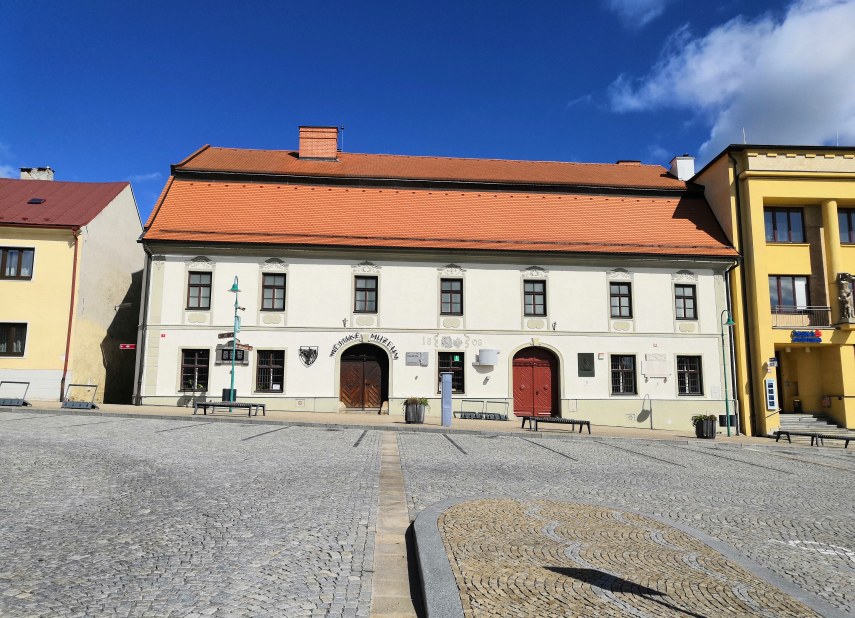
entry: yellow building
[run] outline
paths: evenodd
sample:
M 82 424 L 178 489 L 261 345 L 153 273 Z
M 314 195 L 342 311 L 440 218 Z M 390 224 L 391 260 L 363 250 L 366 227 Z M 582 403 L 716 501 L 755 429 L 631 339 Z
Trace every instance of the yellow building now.
M 736 393 L 742 426 L 746 432 L 764 436 L 779 427 L 782 414 L 797 412 L 827 415 L 842 427 L 855 428 L 855 341 L 851 274 L 855 273 L 855 148 L 828 147 L 731 145 L 694 176 L 693 181 L 704 186 L 706 197 L 728 237 L 743 257 L 743 264 L 732 272 L 731 287 L 737 367 Z
M 0 383 L 0 398 L 18 398 L 27 388 L 27 400 L 59 399 L 70 384 L 98 385 L 96 402 L 130 403 L 133 385 L 134 351 L 118 349 L 120 344 L 136 344 L 141 281 L 144 253 L 136 241 L 141 233 L 141 224 L 130 183 L 84 183 L 53 181 L 50 168 L 23 169 L 21 179 L 0 179 Z M 95 388 L 73 388 L 70 397 L 83 400 Z

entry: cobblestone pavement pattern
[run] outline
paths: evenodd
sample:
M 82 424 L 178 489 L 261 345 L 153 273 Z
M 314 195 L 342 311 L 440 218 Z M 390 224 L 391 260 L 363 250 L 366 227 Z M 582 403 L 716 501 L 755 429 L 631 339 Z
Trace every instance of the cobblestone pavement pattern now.
M 353 446 L 362 431 L 173 421 L 109 419 L 73 416 L 29 418 L 24 413 L 0 415 L 0 613 L 1 617 L 202 616 L 365 616 L 369 614 L 379 459 L 380 432 L 368 431 L 358 448 Z
M 507 500 L 473 500 L 451 507 L 440 517 L 439 527 L 461 595 L 465 615 L 470 618 L 493 616 L 514 616 L 536 618 L 548 616 L 635 616 L 640 618 L 700 616 L 705 617 L 767 616 L 771 618 L 816 617 L 815 613 L 685 533 L 649 518 L 604 507 L 540 500 Z
M 579 439 L 539 441 L 513 437 L 454 436 L 457 448 L 441 435 L 399 434 L 399 446 L 411 520 L 425 507 L 450 498 L 506 495 L 581 503 L 603 503 L 662 516 L 700 530 L 724 543 L 799 586 L 855 617 L 855 455 L 837 449 L 797 455 L 802 461 L 751 450 L 708 446 L 665 445 L 653 442 L 599 441 Z M 504 524 L 541 528 L 546 525 L 539 517 L 562 521 L 540 509 L 525 514 L 509 513 Z M 572 536 L 572 527 L 561 525 L 557 532 L 564 540 Z M 667 563 L 671 551 L 664 547 L 658 553 Z M 520 567 L 519 573 L 531 573 L 533 569 Z M 499 550 L 495 559 L 506 559 Z M 538 565 L 552 564 L 544 558 Z M 565 568 L 582 569 L 578 564 Z

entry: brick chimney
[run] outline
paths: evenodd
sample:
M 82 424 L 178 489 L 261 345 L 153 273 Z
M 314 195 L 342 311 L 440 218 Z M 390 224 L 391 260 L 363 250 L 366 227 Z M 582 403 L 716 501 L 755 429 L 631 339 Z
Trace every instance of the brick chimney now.
M 49 167 L 28 168 L 22 167 L 20 170 L 20 179 L 35 180 L 54 180 L 54 171 Z
M 299 159 L 337 161 L 338 127 L 325 127 L 299 126 Z

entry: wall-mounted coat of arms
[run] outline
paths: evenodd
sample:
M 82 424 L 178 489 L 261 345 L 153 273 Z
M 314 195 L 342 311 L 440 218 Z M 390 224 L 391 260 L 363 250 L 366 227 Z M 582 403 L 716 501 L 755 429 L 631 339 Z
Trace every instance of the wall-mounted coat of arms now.
M 299 347 L 299 357 L 304 366 L 309 367 L 314 363 L 318 356 L 318 347 L 304 346 Z

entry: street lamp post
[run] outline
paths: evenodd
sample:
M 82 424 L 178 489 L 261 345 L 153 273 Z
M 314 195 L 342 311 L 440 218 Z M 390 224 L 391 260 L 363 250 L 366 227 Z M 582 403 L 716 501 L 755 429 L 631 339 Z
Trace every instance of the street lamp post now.
M 729 398 L 727 382 L 727 377 L 728 369 L 724 334 L 725 332 L 725 327 L 731 327 L 735 325 L 729 310 L 725 308 L 720 317 L 721 331 L 722 349 L 724 364 L 724 383 L 726 410 L 726 416 L 727 434 L 729 438 L 731 435 L 731 428 L 729 408 Z M 725 314 L 727 315 L 727 320 L 723 322 Z
M 240 331 L 240 318 L 238 315 L 238 310 L 242 310 L 238 302 L 238 294 L 240 291 L 238 285 L 238 278 L 236 275 L 230 292 L 235 293 L 234 332 L 233 330 L 232 345 L 232 365 L 231 374 L 230 397 L 230 401 L 236 401 L 234 388 L 235 376 L 235 369 L 236 349 L 237 335 Z M 230 413 L 232 410 L 230 407 Z

